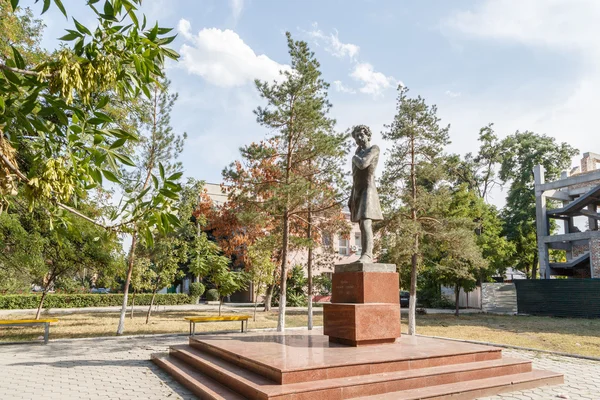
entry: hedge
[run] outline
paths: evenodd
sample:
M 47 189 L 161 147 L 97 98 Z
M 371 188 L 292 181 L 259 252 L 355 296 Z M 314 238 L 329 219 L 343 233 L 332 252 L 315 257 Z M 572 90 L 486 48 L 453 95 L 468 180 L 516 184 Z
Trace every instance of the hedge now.
M 92 307 L 121 306 L 123 301 L 123 294 L 48 294 L 44 301 L 43 308 L 73 308 Z M 28 295 L 0 295 L 0 309 L 33 309 L 38 307 L 41 294 L 32 294 Z M 160 305 L 171 305 L 192 304 L 192 299 L 186 294 L 157 294 L 155 300 L 155 304 Z M 152 297 L 151 293 L 135 294 L 135 305 L 149 305 Z M 132 293 L 128 297 L 128 304 L 131 305 Z

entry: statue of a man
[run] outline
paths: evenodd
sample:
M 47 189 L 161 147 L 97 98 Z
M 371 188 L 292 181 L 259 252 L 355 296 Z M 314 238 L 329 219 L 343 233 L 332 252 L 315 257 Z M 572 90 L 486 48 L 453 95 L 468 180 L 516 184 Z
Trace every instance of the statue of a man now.
M 352 222 L 358 222 L 360 226 L 362 251 L 358 262 L 366 263 L 373 262 L 373 238 L 372 221 L 383 220 L 379 198 L 375 183 L 375 170 L 378 162 L 380 151 L 379 147 L 370 143 L 372 134 L 370 129 L 364 125 L 357 125 L 352 132 L 352 136 L 355 140 L 358 146 L 352 160 L 353 185 L 348 204 L 350 211 Z

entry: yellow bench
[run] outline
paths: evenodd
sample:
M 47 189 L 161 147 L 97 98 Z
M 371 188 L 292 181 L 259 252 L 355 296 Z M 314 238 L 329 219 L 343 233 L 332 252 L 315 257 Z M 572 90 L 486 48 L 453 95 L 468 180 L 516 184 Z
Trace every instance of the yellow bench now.
M 190 336 L 194 336 L 195 332 L 195 323 L 211 322 L 234 321 L 241 321 L 241 331 L 244 332 L 244 322 L 246 322 L 246 331 L 247 327 L 248 319 L 251 317 L 247 315 L 240 315 L 238 316 L 215 316 L 201 317 L 203 316 L 197 317 L 185 317 L 184 319 L 190 321 Z
M 44 340 L 44 344 L 48 344 L 49 334 L 49 328 L 51 323 L 55 323 L 59 321 L 58 319 L 41 319 L 37 320 L 33 319 L 25 319 L 21 320 L 0 320 L 0 326 L 24 326 L 41 325 L 45 325 Z

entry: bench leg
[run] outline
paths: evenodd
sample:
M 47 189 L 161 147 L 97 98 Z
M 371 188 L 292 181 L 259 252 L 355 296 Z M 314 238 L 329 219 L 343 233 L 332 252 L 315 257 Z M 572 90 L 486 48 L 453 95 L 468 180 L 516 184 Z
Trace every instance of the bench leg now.
M 195 336 L 195 322 L 193 322 L 192 325 L 192 336 Z
M 49 323 L 45 323 L 44 341 L 44 344 L 47 344 L 49 339 Z
M 244 330 L 244 322 L 242 319 L 241 324 L 241 331 L 243 334 Z

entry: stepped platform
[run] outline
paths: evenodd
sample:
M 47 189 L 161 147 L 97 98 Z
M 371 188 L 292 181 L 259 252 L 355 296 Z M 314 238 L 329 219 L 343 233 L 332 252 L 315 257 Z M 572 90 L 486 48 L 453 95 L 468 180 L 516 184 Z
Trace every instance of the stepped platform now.
M 188 345 L 173 346 L 168 354 L 153 354 L 153 361 L 202 399 L 225 399 L 332 400 L 356 398 L 373 399 L 471 399 L 546 385 L 563 383 L 563 375 L 551 372 L 532 370 L 531 361 L 502 357 L 501 348 L 422 337 L 403 336 L 392 343 L 361 347 L 347 346 L 332 342 L 320 330 L 279 333 L 268 332 L 201 336 L 190 337 Z

